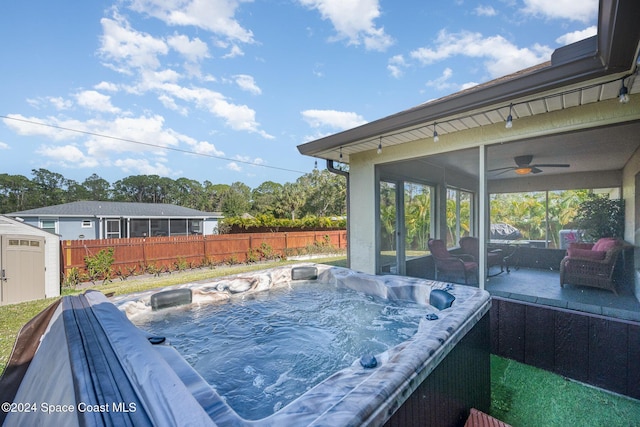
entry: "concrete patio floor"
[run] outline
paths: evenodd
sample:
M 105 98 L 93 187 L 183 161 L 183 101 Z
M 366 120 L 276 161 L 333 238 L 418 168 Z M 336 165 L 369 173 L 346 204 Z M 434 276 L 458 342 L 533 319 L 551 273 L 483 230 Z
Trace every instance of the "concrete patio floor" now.
M 564 308 L 597 314 L 627 320 L 640 321 L 640 303 L 628 286 L 617 285 L 618 296 L 610 291 L 594 288 L 571 285 L 566 285 L 561 289 L 558 271 L 523 268 L 512 268 L 510 273 L 505 272 L 493 277 L 489 277 L 484 288 L 493 295 L 539 304 Z M 492 268 L 492 273 L 496 272 Z

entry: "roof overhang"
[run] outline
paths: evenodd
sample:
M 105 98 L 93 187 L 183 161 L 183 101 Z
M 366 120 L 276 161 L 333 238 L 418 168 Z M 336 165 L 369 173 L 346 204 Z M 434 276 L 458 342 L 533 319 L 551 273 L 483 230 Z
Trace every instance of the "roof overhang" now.
M 498 79 L 366 124 L 349 130 L 299 145 L 299 152 L 304 155 L 348 163 L 350 155 L 376 149 L 382 137 L 385 147 L 433 137 L 434 125 L 440 136 L 456 132 L 504 122 L 511 111 L 514 119 L 546 113 L 616 98 L 620 90 L 622 78 L 629 78 L 625 81 L 630 93 L 640 92 L 640 84 L 635 77 L 640 36 L 640 2 L 628 0 L 600 0 L 597 36 L 557 49 L 553 54 L 550 62 Z

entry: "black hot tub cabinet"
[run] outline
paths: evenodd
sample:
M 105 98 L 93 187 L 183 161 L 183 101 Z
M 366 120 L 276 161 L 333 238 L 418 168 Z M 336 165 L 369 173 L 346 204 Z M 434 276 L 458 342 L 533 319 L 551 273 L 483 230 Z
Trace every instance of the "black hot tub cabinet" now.
M 232 295 L 248 294 L 282 286 L 295 286 L 295 279 L 313 277 L 317 280 L 388 299 L 417 301 L 425 305 L 425 314 L 437 314 L 437 320 L 422 320 L 417 333 L 410 339 L 376 356 L 377 366 L 365 369 L 357 360 L 350 366 L 332 375 L 272 415 L 259 420 L 250 421 L 240 418 L 185 360 L 176 350 L 167 343 L 149 336 L 134 326 L 127 317 L 145 310 L 152 310 L 151 296 L 158 291 L 120 297 L 111 301 L 96 291 L 73 297 L 65 297 L 48 322 L 47 330 L 11 402 L 15 404 L 33 402 L 41 406 L 38 411 L 15 411 L 7 413 L 3 425 L 130 425 L 307 426 L 415 425 L 448 426 L 463 425 L 471 406 L 488 412 L 490 402 L 489 331 L 488 313 L 491 303 L 488 293 L 476 288 L 420 279 L 394 276 L 372 276 L 345 269 L 320 265 L 306 264 L 217 279 L 213 281 L 187 284 L 164 290 L 191 289 L 192 304 L 206 304 L 233 299 Z M 431 290 L 445 290 L 455 297 L 452 307 L 440 310 L 428 304 Z M 175 300 L 184 299 L 184 291 L 178 291 Z

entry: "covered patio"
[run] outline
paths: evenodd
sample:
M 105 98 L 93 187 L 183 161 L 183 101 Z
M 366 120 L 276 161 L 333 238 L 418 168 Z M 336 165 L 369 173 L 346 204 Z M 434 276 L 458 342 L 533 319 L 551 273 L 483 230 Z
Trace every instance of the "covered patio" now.
M 559 272 L 551 270 L 521 268 L 511 270 L 510 274 L 503 274 L 488 278 L 485 287 L 492 295 L 516 300 L 606 316 L 627 320 L 640 321 L 640 303 L 634 294 L 631 286 L 620 285 L 618 295 L 606 290 L 572 285 L 568 285 L 563 288 L 559 287 Z
M 637 77 L 638 50 L 640 35 L 636 22 L 640 14 L 640 5 L 633 2 L 602 0 L 600 4 L 598 35 L 557 49 L 548 62 L 328 137 L 300 145 L 299 150 L 303 154 L 325 159 L 329 169 L 348 175 L 349 207 L 349 263 L 352 268 L 370 273 L 430 276 L 428 267 L 418 265 L 419 259 L 429 255 L 426 243 L 429 238 L 442 239 L 454 251 L 460 238 L 466 235 L 475 236 L 481 241 L 478 271 L 487 272 L 491 196 L 498 194 L 561 191 L 579 189 L 607 193 L 610 198 L 622 198 L 625 202 L 624 239 L 630 249 L 640 243 L 636 231 L 640 226 L 640 145 L 640 101 L 636 96 L 640 89 Z M 627 250 L 624 276 L 637 301 L 640 297 L 635 250 Z M 484 274 L 478 286 L 486 287 L 491 283 Z M 415 213 L 416 205 L 425 212 Z M 516 274 L 499 279 L 506 281 Z M 416 217 L 423 221 L 416 226 Z
M 640 2 L 620 0 L 600 0 L 597 35 L 555 50 L 550 61 L 354 128 L 298 146 L 300 153 L 327 160 L 327 169 L 347 176 L 348 200 L 348 266 L 367 273 L 438 278 L 428 240 L 440 240 L 450 252 L 457 252 L 460 239 L 469 235 L 480 241 L 476 269 L 480 278 L 468 284 L 486 289 L 495 297 L 491 312 L 491 352 L 640 399 L 640 367 L 636 361 L 640 350 L 640 116 L 640 82 L 638 78 L 638 53 L 640 46 Z M 624 200 L 623 246 L 616 261 L 611 290 L 560 283 L 559 269 L 567 248 L 556 244 L 563 238 L 549 227 L 550 194 L 576 190 L 605 195 L 606 200 Z M 546 233 L 543 240 L 525 238 L 519 264 L 512 264 L 511 272 L 489 276 L 488 252 L 496 247 L 489 234 L 493 207 L 500 195 L 535 192 L 544 195 Z

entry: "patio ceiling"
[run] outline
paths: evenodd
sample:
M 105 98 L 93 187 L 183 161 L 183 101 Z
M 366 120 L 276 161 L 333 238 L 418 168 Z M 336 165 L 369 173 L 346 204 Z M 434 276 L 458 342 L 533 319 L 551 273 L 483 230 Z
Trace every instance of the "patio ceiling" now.
M 640 121 L 635 121 L 614 125 L 560 134 L 538 137 L 532 140 L 522 140 L 510 143 L 490 146 L 487 152 L 487 169 L 490 170 L 515 165 L 514 157 L 524 155 L 533 155 L 533 163 L 543 164 L 556 163 L 570 164 L 570 168 L 541 168 L 545 176 L 558 174 L 621 170 L 635 151 L 640 147 Z M 479 177 L 478 149 L 467 149 L 429 156 L 428 160 L 429 164 L 438 164 L 448 169 L 465 173 L 474 177 Z M 513 171 L 502 173 L 487 173 L 487 179 L 491 180 L 518 177 Z M 419 162 L 424 160 L 414 159 Z

